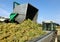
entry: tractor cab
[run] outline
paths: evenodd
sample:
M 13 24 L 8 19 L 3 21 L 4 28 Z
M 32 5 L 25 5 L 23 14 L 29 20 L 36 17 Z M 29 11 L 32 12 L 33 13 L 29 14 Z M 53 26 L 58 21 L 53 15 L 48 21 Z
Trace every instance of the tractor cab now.
M 42 25 L 43 29 L 42 27 L 43 30 L 52 31 L 56 30 L 56 28 L 57 24 L 55 22 L 51 21 L 44 21 L 43 20 Z

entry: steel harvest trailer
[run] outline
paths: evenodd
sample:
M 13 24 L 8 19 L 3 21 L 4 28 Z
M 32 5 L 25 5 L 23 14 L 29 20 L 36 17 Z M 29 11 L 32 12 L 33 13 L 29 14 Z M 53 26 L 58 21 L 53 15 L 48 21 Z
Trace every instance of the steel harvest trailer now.
M 36 22 L 38 13 L 38 9 L 33 6 L 32 5 L 28 3 L 29 4 L 24 4 L 20 5 L 19 3 L 15 2 L 13 4 L 13 13 L 10 14 L 10 18 L 8 19 L 5 18 L 4 20 L 2 19 L 4 22 L 10 22 L 14 23 L 15 22 L 20 23 L 24 21 L 24 20 L 29 18 L 30 19 L 34 21 L 35 22 Z M 45 24 L 43 22 L 43 30 L 46 30 L 47 33 L 46 34 L 36 38 L 29 41 L 27 42 L 55 42 L 55 37 L 56 39 L 57 33 L 56 34 L 57 30 L 56 32 L 55 28 L 51 27 L 54 29 L 52 31 L 50 27 L 50 29 L 46 29 L 44 26 Z M 46 24 L 46 26 L 47 26 L 47 25 Z

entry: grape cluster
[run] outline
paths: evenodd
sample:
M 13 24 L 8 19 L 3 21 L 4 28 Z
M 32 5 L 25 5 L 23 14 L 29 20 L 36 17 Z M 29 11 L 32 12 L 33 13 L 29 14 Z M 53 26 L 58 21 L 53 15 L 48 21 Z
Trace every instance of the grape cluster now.
M 32 21 L 29 19 L 27 20 L 26 20 L 22 23 L 21 24 L 11 23 L 0 23 L 0 42 L 26 42 L 30 40 L 40 36 L 41 35 L 46 34 L 44 33 L 46 32 L 42 31 L 42 27 L 41 29 L 40 26 L 36 23 Z

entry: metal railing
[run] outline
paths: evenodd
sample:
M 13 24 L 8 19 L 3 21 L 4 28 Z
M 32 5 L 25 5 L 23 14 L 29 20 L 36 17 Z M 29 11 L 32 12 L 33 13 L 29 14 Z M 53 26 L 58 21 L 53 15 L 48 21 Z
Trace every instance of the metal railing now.
M 56 35 L 56 31 L 45 31 L 48 33 L 46 34 L 36 38 L 29 41 L 27 42 L 55 42 Z

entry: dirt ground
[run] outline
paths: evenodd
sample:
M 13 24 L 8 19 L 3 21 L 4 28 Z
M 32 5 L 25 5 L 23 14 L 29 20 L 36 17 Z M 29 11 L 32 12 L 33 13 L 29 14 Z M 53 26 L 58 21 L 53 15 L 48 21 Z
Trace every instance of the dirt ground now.
M 58 42 L 60 42 L 60 28 L 55 29 L 57 30 L 57 36 Z

